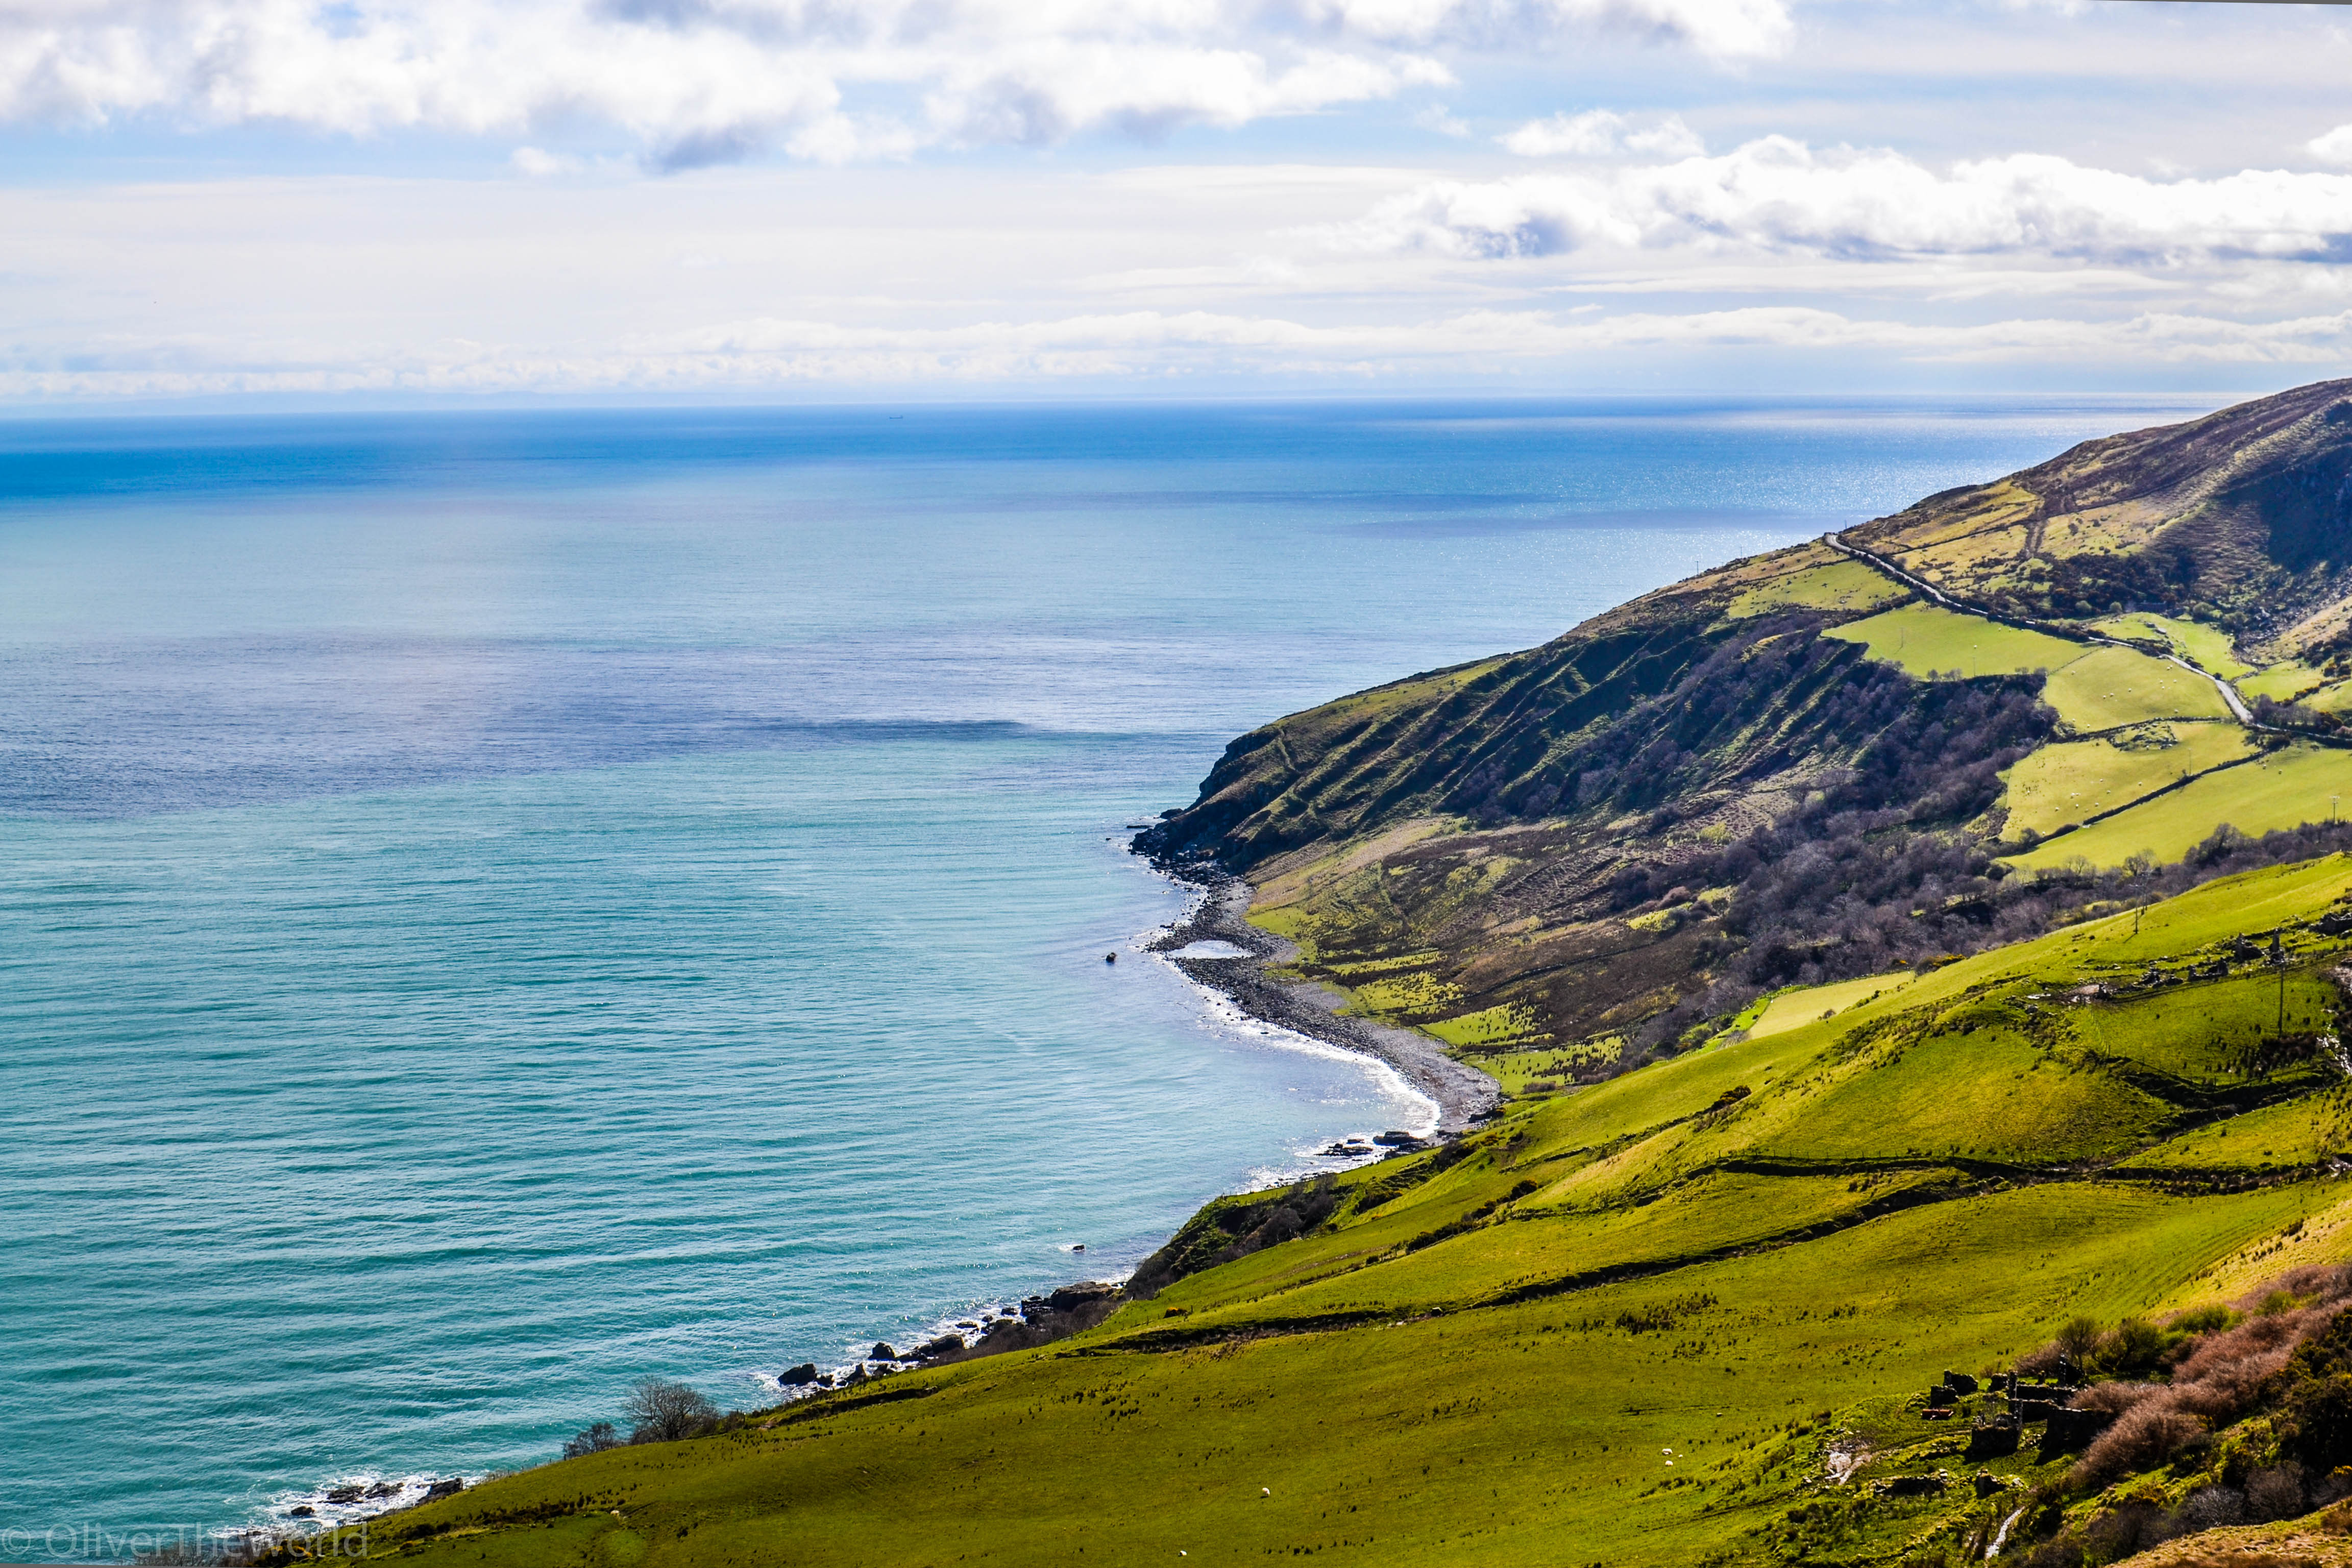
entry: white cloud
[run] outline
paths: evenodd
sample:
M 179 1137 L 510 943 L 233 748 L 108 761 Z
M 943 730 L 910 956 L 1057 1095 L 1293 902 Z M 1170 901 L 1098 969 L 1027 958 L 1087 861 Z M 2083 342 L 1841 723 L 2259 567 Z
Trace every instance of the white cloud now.
M 1784 0 L 359 0 L 324 6 L 301 0 L 19 0 L 0 8 L 0 119 L 93 125 L 145 114 L 195 126 L 272 121 L 359 135 L 410 127 L 507 135 L 583 119 L 622 128 L 669 167 L 726 161 L 773 144 L 818 161 L 894 154 L 935 142 L 1048 142 L 1097 129 L 1153 136 L 1192 122 L 1224 126 L 1376 99 L 1454 79 L 1430 50 L 1496 47 L 1542 53 L 1601 34 L 1652 37 L 1729 60 L 1777 49 L 1790 32 Z
M 1475 258 L 1544 256 L 1593 247 L 1882 258 L 2003 254 L 2161 265 L 2220 258 L 2334 258 L 2352 234 L 2352 175 L 2251 170 L 2215 179 L 2158 180 L 2083 166 L 2062 157 L 2028 153 L 1955 164 L 1945 174 L 1888 151 L 1819 153 L 1783 137 L 1756 140 L 1725 155 L 1655 165 L 1478 182 L 1436 181 L 1379 204 L 1362 221 L 1321 231 L 1326 241 L 1342 249 L 1429 252 Z
M 1701 155 L 1706 151 L 1703 140 L 1675 114 L 1638 124 L 1621 113 L 1597 109 L 1572 116 L 1564 113 L 1528 122 L 1497 139 L 1506 149 L 1525 157 L 1611 158 L 1629 154 L 1669 158 Z
M 1391 43 L 1424 47 L 1450 44 L 1518 48 L 1551 47 L 1564 37 L 1588 32 L 1626 34 L 1693 47 L 1722 59 L 1772 56 L 1786 47 L 1793 31 L 1788 9 L 1780 0 L 1286 0 L 1274 1 L 1308 23 Z
M 2306 142 L 2306 151 L 2314 156 L 2327 162 L 2341 163 L 2352 163 L 2352 124 L 2346 123 Z
M 509 160 L 517 172 L 532 178 L 548 178 L 579 172 L 583 166 L 583 160 L 567 154 L 554 153 L 531 146 L 521 146 L 513 152 Z

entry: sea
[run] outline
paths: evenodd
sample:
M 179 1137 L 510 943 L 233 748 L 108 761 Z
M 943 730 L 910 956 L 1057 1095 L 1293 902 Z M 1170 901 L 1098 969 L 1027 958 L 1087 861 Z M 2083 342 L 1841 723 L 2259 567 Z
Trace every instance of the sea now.
M 846 1363 L 1069 1280 L 1119 1277 L 1211 1195 L 1313 1172 L 1335 1138 L 1431 1124 L 1431 1109 L 1385 1069 L 1237 1018 L 1141 946 L 1190 897 L 1125 851 L 1134 827 L 1185 803 L 1234 735 L 1350 689 L 1544 640 L 1656 585 L 2039 460 L 2085 437 L 2184 417 L 2222 398 L 1615 398 L 22 417 L 0 422 L 0 1555 L 11 1561 L 115 1561 L 157 1541 L 347 1514 L 327 1488 L 412 1497 L 425 1482 L 543 1463 L 647 1375 L 688 1381 L 725 1408 L 773 1404 L 781 1368 Z

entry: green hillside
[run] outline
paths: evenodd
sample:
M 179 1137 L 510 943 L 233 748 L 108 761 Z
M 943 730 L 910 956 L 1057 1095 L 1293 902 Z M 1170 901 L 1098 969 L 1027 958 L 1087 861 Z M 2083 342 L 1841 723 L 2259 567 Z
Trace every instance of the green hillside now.
M 1619 607 L 1538 648 L 1407 679 L 1282 719 L 1233 742 L 1190 805 L 1139 841 L 1169 866 L 1211 864 L 1255 886 L 1254 919 L 1299 943 L 1297 974 L 1349 992 L 1359 1011 L 1427 1030 L 1505 1075 L 1556 1060 L 1585 1080 L 1716 1037 L 1760 997 L 1795 984 L 1852 980 L 2029 937 L 2096 886 L 2101 896 L 2136 902 L 2179 888 L 2249 839 L 2340 821 L 2352 750 L 2352 382 L 2304 387 L 2181 425 L 2096 440 L 2007 479 L 1948 492 L 1831 539 L 1727 564 Z M 2255 854 L 2273 860 L 2336 847 L 2304 835 Z
M 1096 1329 L 1045 1347 L 929 1369 L 729 1420 L 709 1436 L 624 1447 L 495 1479 L 455 1498 L 373 1521 L 369 1552 L 419 1563 L 543 1564 L 1246 1562 L 1329 1553 L 1370 1563 L 1957 1563 L 2025 1493 L 1880 1497 L 1876 1480 L 1953 1469 L 1967 1430 L 1922 1419 L 1923 1391 L 1944 1373 L 2002 1366 L 2081 1312 L 2108 1322 L 2236 1298 L 2295 1266 L 2352 1256 L 2351 1109 L 2332 1038 L 2344 1001 L 2329 972 L 2351 952 L 2351 857 L 2241 875 L 1916 975 L 1792 1026 L 1743 1035 L 1571 1093 L 1528 1096 L 1465 1142 L 1339 1176 L 1325 1222 L 1127 1302 Z M 2069 1453 L 2043 1461 L 2032 1446 L 1980 1468 L 2049 1500 L 2030 1535 L 2091 1527 L 2140 1486 L 2186 1486 L 2179 1474 L 2068 1488 Z M 1256 1199 L 1212 1204 L 1178 1244 L 1193 1247 Z

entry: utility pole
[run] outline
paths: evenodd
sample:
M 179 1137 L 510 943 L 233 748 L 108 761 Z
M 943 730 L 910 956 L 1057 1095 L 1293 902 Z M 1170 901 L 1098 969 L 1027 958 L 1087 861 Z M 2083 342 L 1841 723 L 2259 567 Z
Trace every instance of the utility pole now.
M 2273 936 L 2272 959 L 2278 971 L 2277 1022 L 2275 1029 L 2275 1038 L 2284 1043 L 2284 994 L 2286 965 L 2282 933 L 2274 931 Z

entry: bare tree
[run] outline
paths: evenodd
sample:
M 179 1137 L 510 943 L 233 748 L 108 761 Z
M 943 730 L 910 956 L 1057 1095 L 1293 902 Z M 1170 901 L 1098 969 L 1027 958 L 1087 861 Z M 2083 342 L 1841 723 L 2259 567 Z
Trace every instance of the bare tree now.
M 719 1412 L 713 1403 L 690 1386 L 650 1376 L 637 1383 L 623 1412 L 633 1426 L 630 1440 L 633 1444 L 675 1440 L 690 1436 L 719 1418 Z
M 596 1421 L 565 1442 L 563 1452 L 564 1458 L 574 1458 L 618 1447 L 621 1441 L 614 1424 L 609 1421 Z

